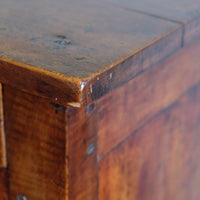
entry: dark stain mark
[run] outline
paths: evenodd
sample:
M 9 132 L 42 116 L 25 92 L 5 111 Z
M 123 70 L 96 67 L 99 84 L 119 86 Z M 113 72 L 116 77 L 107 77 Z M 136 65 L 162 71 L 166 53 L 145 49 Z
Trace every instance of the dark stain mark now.
M 59 110 L 66 110 L 66 107 L 53 103 L 50 103 L 50 105 L 56 108 L 55 112 L 57 115 L 58 111 Z
M 56 35 L 57 38 L 62 39 L 66 39 L 68 38 L 64 35 Z
M 55 38 L 54 43 L 59 45 L 60 46 L 64 48 L 65 47 L 68 45 L 71 45 L 72 44 L 71 40 L 68 39 L 67 36 L 63 35 L 56 35 L 56 40 Z
M 86 57 L 77 57 L 76 60 L 81 61 L 86 59 Z
M 68 45 L 72 44 L 70 40 L 64 39 L 66 40 L 55 40 L 54 42 L 60 45 Z
M 47 49 L 51 48 L 52 50 L 52 48 L 56 50 L 61 50 L 67 48 L 67 46 L 72 45 L 72 41 L 64 35 L 44 35 L 46 36 L 37 37 L 33 37 L 29 39 L 30 42 L 34 44 L 39 44 L 47 48 Z

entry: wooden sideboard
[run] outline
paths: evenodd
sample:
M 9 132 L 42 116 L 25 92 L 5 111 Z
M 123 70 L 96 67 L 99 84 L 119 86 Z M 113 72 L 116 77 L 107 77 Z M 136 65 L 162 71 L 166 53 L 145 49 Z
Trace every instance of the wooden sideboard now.
M 0 0 L 0 186 L 0 200 L 199 200 L 200 170 L 200 19 L 200 0 L 167 1 L 161 0 L 123 0 L 84 0 L 67 1 L 39 0 L 10 0 L 4 1 Z

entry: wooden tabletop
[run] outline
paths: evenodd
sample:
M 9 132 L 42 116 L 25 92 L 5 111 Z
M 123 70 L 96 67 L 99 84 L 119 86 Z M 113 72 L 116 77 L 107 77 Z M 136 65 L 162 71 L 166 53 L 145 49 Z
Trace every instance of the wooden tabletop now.
M 136 0 L 133 1 L 129 0 L 76 0 L 72 1 L 64 0 L 5 0 L 7 1 L 0 0 L 0 55 L 1 59 L 0 66 L 0 81 L 14 86 L 19 89 L 41 96 L 53 99 L 63 104 L 81 102 L 83 101 L 88 103 L 115 88 L 127 80 L 131 79 L 138 73 L 163 59 L 180 48 L 186 43 L 198 35 L 197 30 L 199 22 L 198 15 L 200 8 L 200 0 L 170 0 L 166 1 L 162 0 L 146 0 L 142 1 Z M 132 58 L 130 69 L 125 70 L 128 64 L 124 62 Z M 112 79 L 112 89 L 106 79 Z M 93 95 L 87 92 L 93 93 L 96 87 L 97 92 Z M 153 54 L 157 54 L 156 58 L 151 59 Z M 101 79 L 98 86 L 95 82 Z M 110 71 L 117 72 L 114 76 Z M 83 93 L 84 88 L 89 88 Z M 155 47 L 149 48 L 157 43 Z M 43 83 L 43 87 L 38 85 Z M 55 91 L 60 89 L 60 93 Z M 163 38 L 167 38 L 165 42 Z M 142 55 L 138 54 L 142 51 Z

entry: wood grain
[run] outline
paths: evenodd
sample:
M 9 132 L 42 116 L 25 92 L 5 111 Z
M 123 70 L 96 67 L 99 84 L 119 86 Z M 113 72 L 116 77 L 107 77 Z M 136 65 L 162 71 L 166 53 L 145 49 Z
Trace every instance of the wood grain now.
M 13 62 L 9 62 L 4 59 L 0 59 L 0 82 L 13 87 L 34 95 L 42 97 L 48 99 L 52 102 L 63 105 L 66 105 L 72 102 L 80 102 L 80 96 L 81 86 L 80 84 L 81 80 L 73 78 L 68 78 L 64 77 L 59 74 L 57 74 L 44 70 L 39 69 L 25 65 L 21 65 L 19 63 Z
M 113 151 L 100 161 L 99 182 L 99 199 L 114 200 L 130 200 L 158 200 L 162 199 L 167 200 L 186 200 L 190 199 L 194 200 L 198 200 L 200 195 L 199 187 L 200 181 L 200 160 L 199 162 L 200 150 L 199 141 L 200 137 L 199 133 L 200 127 L 200 108 L 199 104 L 200 96 L 200 85 L 199 85 L 192 88 L 181 97 L 175 103 L 159 114 L 153 119 L 133 134 Z
M 49 99 L 52 102 L 62 105 L 74 105 L 75 102 L 77 106 L 84 106 L 112 91 L 135 77 L 145 69 L 153 66 L 181 48 L 182 40 L 181 40 L 183 31 L 181 26 L 161 38 L 158 39 L 141 50 L 114 63 L 112 67 L 108 67 L 106 71 L 99 72 L 99 74 L 95 74 L 91 79 L 91 77 L 83 79 L 64 76 L 48 71 L 25 65 L 5 59 L 0 59 L 0 81 L 11 86 L 31 94 Z M 25 80 L 24 77 L 30 77 Z
M 69 200 L 97 200 L 97 187 L 98 183 L 97 176 L 97 144 L 98 120 L 95 105 L 91 103 L 88 107 L 79 109 L 75 108 L 68 108 L 68 131 L 69 139 L 68 137 L 69 145 L 69 153 L 68 151 L 69 157 Z M 93 148 L 94 152 L 88 152 L 89 145 Z
M 5 167 L 7 166 L 6 153 L 5 137 L 4 128 L 4 123 L 3 108 L 3 97 L 2 90 L 2 86 L 0 83 L 0 168 Z
M 199 66 L 200 60 L 199 56 L 200 46 L 200 40 L 181 50 L 159 65 L 144 73 L 134 79 L 127 84 L 102 98 L 97 102 L 99 117 L 99 131 L 98 135 L 99 139 L 99 157 L 104 155 L 142 125 L 144 124 L 156 114 L 176 100 L 180 95 L 193 85 L 200 81 L 200 70 Z
M 5 124 L 6 138 L 8 161 L 9 187 L 9 200 L 16 200 L 18 194 L 25 195 L 27 199 L 34 200 L 53 200 L 57 199 L 64 200 L 68 200 L 68 167 L 66 139 L 66 117 L 65 110 L 63 109 L 56 108 L 47 101 L 38 97 L 30 95 L 12 88 L 8 86 L 4 86 L 4 98 Z
M 183 28 L 184 27 L 180 26 L 174 30 L 160 38 L 159 38 L 154 41 L 133 54 L 123 59 L 117 63 L 113 64 L 113 66 L 102 72 L 103 73 L 98 74 L 92 78 L 90 78 L 85 87 L 82 93 L 84 103 L 87 104 L 87 103 L 98 99 L 107 94 L 111 92 L 115 89 L 121 86 L 140 74 L 144 71 L 154 66 L 168 57 L 177 51 L 181 49 L 182 46 Z
M 199 0 L 193 0 L 188 3 L 186 0 L 181 1 L 177 1 L 172 5 L 163 1 L 153 0 L 146 0 L 147 4 L 144 4 L 138 1 L 133 1 L 128 0 L 121 2 L 117 0 L 109 0 L 114 2 L 91 0 L 71 2 L 65 1 L 42 0 L 26 1 L 9 0 L 5 2 L 1 0 L 0 15 L 1 19 L 0 26 L 0 40 L 1 44 L 0 55 L 0 82 L 11 86 L 26 92 L 49 99 L 49 101 L 65 106 L 70 105 L 78 107 L 89 105 L 93 101 L 98 99 L 124 84 L 146 70 L 162 61 L 185 45 L 200 37 L 199 31 Z M 142 5 L 142 9 L 154 9 L 149 13 L 142 10 L 131 10 L 132 5 L 137 7 Z M 182 19 L 176 20 L 176 15 Z M 125 8 L 130 4 L 129 10 Z M 165 14 L 171 15 L 167 18 Z
M 143 71 L 144 71 L 154 66 L 168 57 L 173 54 L 177 51 L 181 49 L 183 44 L 183 28 L 181 25 L 178 29 L 173 31 L 169 34 L 165 35 L 166 36 L 153 43 L 147 47 L 142 50 L 142 67 Z
M 138 13 L 133 12 L 129 12 L 123 9 L 111 5 L 106 2 L 95 0 L 76 1 L 48 0 L 48 3 L 44 0 L 26 1 L 11 0 L 5 1 L 1 0 L 0 15 L 1 19 L 0 26 L 0 40 L 1 46 L 0 53 L 1 57 L 11 59 L 29 65 L 38 67 L 69 76 L 82 78 L 87 77 L 99 71 L 119 59 L 135 51 L 177 27 L 177 23 L 167 21 L 155 18 Z
M 2 168 L 0 168 L 0 196 L 1 200 L 8 200 L 8 179 L 7 170 Z

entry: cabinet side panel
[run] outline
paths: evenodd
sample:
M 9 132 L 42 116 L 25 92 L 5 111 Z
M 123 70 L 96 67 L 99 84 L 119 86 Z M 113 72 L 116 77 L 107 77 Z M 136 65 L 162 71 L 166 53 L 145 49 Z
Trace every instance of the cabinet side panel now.
M 0 167 L 6 167 L 6 155 L 5 140 L 4 125 L 3 109 L 3 97 L 2 90 L 2 86 L 0 83 Z
M 3 200 L 8 200 L 8 182 L 7 169 L 5 169 L 1 168 L 0 171 L 0 199 Z
M 29 200 L 56 200 L 54 199 L 64 200 L 68 199 L 67 161 L 66 148 L 66 111 L 63 109 L 56 108 L 47 101 L 41 98 L 27 94 L 7 86 L 4 86 L 4 98 L 5 124 L 7 149 L 8 161 L 9 189 L 10 200 L 16 200 L 18 195 L 24 195 Z
M 68 138 L 69 144 L 69 196 L 70 200 L 97 200 L 97 186 L 98 182 L 97 175 L 97 137 L 98 121 L 94 103 L 85 108 L 78 109 L 76 108 L 69 108 L 68 113 L 68 130 L 69 140 Z
M 144 124 L 159 112 L 167 107 L 175 101 L 186 91 L 191 87 L 200 81 L 200 66 L 199 68 L 200 59 L 199 55 L 200 49 L 200 39 L 194 43 L 184 48 L 157 66 L 145 72 L 120 88 L 105 96 L 98 101 L 99 125 L 99 130 L 98 134 L 99 140 L 99 158 L 103 156 L 125 139 L 134 131 Z
M 200 85 L 192 88 L 177 101 L 157 116 L 150 122 L 131 135 L 128 139 L 121 144 L 100 161 L 100 166 L 99 177 L 100 181 L 99 186 L 99 199 L 108 200 L 163 200 L 186 200 L 190 199 L 194 200 L 198 200 L 200 195 L 199 184 L 200 186 L 200 147 L 199 143 L 200 139 Z

